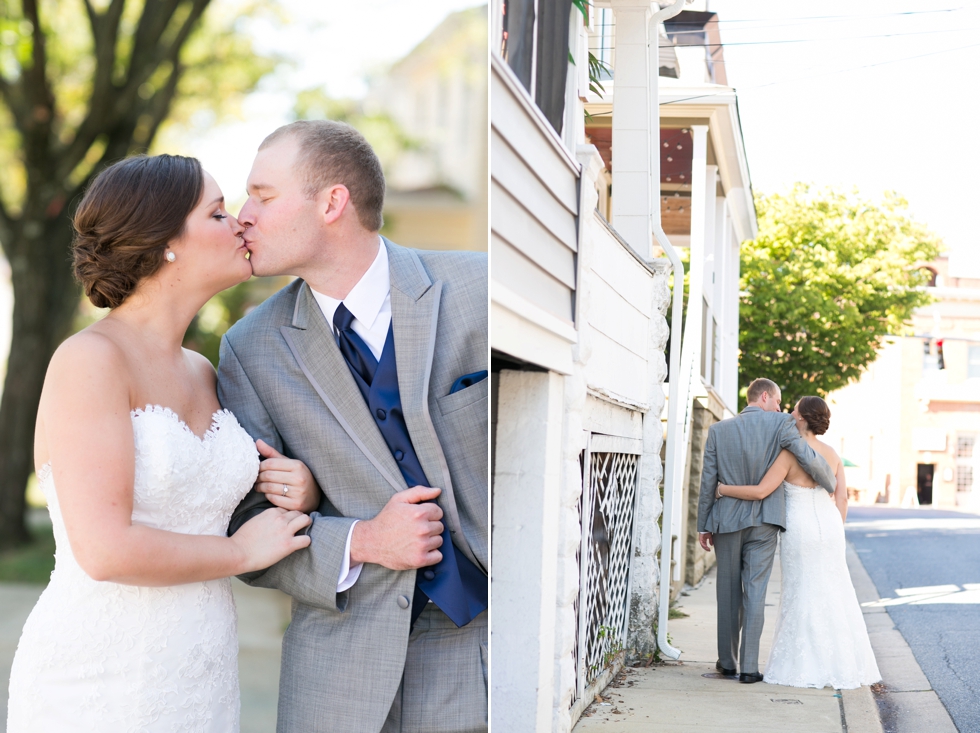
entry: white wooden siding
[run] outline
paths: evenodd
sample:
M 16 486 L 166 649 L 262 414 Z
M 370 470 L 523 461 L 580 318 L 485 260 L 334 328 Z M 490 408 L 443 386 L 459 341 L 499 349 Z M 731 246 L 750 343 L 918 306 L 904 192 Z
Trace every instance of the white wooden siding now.
M 491 76 L 491 242 L 494 282 L 522 295 L 537 307 L 569 324 L 574 326 L 574 295 L 576 287 L 576 263 L 579 166 L 562 146 L 557 136 L 530 101 L 507 67 L 495 59 Z M 527 355 L 513 354 L 523 359 Z

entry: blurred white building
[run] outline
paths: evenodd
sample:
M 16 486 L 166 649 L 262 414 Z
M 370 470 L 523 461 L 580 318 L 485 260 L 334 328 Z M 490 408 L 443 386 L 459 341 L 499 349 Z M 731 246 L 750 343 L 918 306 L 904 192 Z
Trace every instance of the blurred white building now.
M 416 146 L 400 154 L 386 172 L 388 188 L 386 199 L 384 233 L 399 244 L 427 249 L 487 249 L 487 127 L 488 123 L 487 62 L 487 5 L 449 14 L 415 49 L 372 82 L 364 110 L 387 112 Z
M 980 434 L 980 279 L 959 278 L 946 256 L 926 265 L 932 278 L 928 291 L 937 301 L 916 311 L 912 323 L 912 335 L 890 339 L 859 381 L 827 396 L 833 417 L 826 439 L 845 459 L 856 465 L 846 468 L 847 483 L 852 496 L 862 503 L 913 504 L 980 509 L 980 450 L 974 450 Z

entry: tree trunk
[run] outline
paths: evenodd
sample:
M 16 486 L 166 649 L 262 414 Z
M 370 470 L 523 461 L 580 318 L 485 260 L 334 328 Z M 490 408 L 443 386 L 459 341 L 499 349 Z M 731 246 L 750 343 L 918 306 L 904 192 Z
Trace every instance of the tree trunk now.
M 79 301 L 79 291 L 73 281 L 69 261 L 71 226 L 64 211 L 42 224 L 38 220 L 22 221 L 13 233 L 13 239 L 5 249 L 13 254 L 11 265 L 14 302 L 11 348 L 0 408 L 0 549 L 23 544 L 29 540 L 25 522 L 25 494 L 28 478 L 34 470 L 33 450 L 36 415 L 45 373 L 52 354 L 68 333 Z

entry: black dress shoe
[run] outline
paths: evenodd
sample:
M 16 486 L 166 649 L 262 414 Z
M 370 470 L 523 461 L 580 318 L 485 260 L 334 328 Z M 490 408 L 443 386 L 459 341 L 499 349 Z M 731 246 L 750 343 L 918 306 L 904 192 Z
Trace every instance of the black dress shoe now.
M 727 669 L 720 665 L 720 661 L 717 661 L 715 666 L 718 671 L 724 676 L 732 677 L 736 677 L 738 675 L 737 670 L 733 669 Z
M 763 680 L 763 675 L 757 672 L 755 673 L 741 673 L 739 676 L 739 680 L 741 683 L 745 683 L 749 684 L 759 682 Z

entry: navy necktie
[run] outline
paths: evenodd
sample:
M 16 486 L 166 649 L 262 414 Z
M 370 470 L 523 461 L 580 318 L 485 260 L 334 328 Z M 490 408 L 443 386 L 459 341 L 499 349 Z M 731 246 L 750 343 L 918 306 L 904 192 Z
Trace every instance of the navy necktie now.
M 338 336 L 338 344 L 342 354 L 351 368 L 358 373 L 367 385 L 371 385 L 378 365 L 378 361 L 362 338 L 351 328 L 355 317 L 341 301 L 334 314 L 333 320 Z

